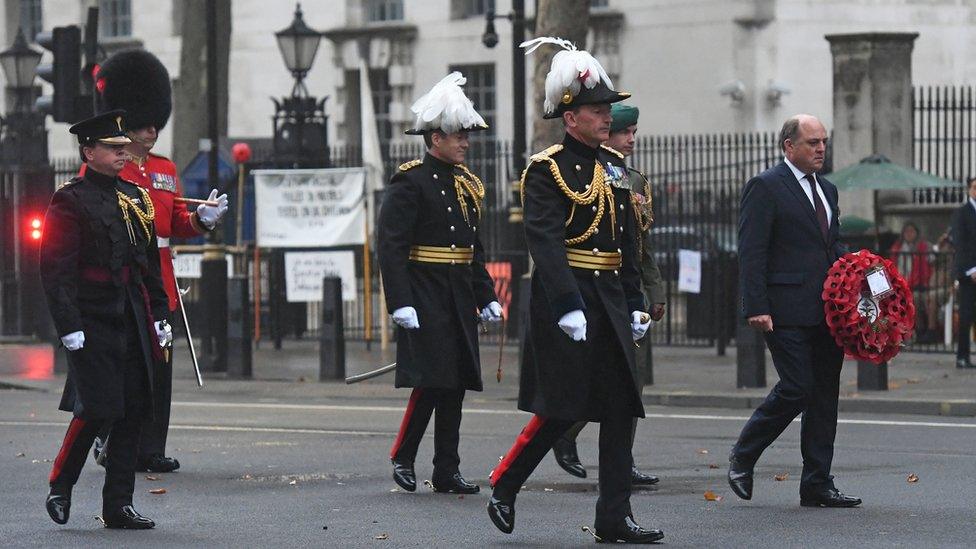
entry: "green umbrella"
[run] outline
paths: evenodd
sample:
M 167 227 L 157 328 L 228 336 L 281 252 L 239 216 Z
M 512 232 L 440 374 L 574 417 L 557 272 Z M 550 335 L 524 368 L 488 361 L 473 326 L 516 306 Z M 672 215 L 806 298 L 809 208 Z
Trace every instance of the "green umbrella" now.
M 846 167 L 825 176 L 841 191 L 848 191 L 860 189 L 879 190 L 891 190 L 958 186 L 960 183 L 909 168 L 893 163 L 887 158 L 882 155 L 873 155 L 863 159 L 857 164 Z

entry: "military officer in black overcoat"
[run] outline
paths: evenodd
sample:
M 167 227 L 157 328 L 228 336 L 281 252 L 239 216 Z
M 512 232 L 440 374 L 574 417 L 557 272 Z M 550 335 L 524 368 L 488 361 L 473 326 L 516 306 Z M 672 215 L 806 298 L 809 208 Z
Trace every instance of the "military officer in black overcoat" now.
M 107 528 L 148 529 L 156 525 L 132 507 L 140 423 L 152 409 L 152 383 L 154 366 L 161 361 L 172 336 L 167 323 L 167 298 L 162 285 L 156 239 L 153 227 L 153 208 L 146 191 L 116 177 L 125 161 L 123 146 L 130 141 L 125 135 L 124 110 L 112 111 L 75 124 L 69 131 L 78 137 L 80 153 L 87 166 L 85 175 L 71 180 L 55 192 L 46 214 L 40 251 L 40 272 L 51 316 L 67 354 L 69 369 L 60 408 L 74 414 L 49 477 L 50 492 L 45 503 L 50 517 L 60 525 L 69 520 L 72 491 L 97 433 L 109 431 L 103 499 L 102 518 Z
M 631 166 L 627 166 L 629 185 L 632 192 L 632 203 L 637 225 L 642 287 L 652 320 L 659 321 L 664 317 L 666 305 L 666 288 L 649 241 L 649 230 L 653 222 L 652 198 L 650 184 L 645 175 Z M 610 137 L 605 145 L 623 155 L 625 159 L 633 154 L 639 113 L 639 108 L 618 102 L 611 106 L 612 123 L 610 129 Z M 580 478 L 586 478 L 587 473 L 578 456 L 576 438 L 587 422 L 582 421 L 575 424 L 553 444 L 553 453 L 558 464 L 569 473 Z M 638 343 L 642 346 L 636 350 L 636 358 L 638 377 L 638 390 L 642 392 L 650 374 L 651 348 L 650 336 L 646 336 Z M 659 477 L 639 471 L 636 464 L 632 468 L 632 485 L 637 486 L 649 486 L 659 483 Z M 636 436 L 637 418 L 633 418 L 632 437 Z
M 480 180 L 462 164 L 469 143 L 468 132 L 488 127 L 459 86 L 466 81 L 458 71 L 447 76 L 412 106 L 418 120 L 408 134 L 423 135 L 428 151 L 424 158 L 402 164 L 388 186 L 379 217 L 378 253 L 387 307 L 397 325 L 396 386 L 413 388 L 401 425 L 390 454 L 395 482 L 408 492 L 416 489 L 414 462 L 420 442 L 432 414 L 435 418 L 433 470 L 431 481 L 435 492 L 470 494 L 478 492 L 480 487 L 464 480 L 459 471 L 459 433 L 462 403 L 466 390 L 482 391 L 477 321 L 495 322 L 501 320 L 502 311 L 484 263 L 484 255 L 479 236 L 484 188 Z
M 554 443 L 573 424 L 581 420 L 600 422 L 599 498 L 596 507 L 595 533 L 601 540 L 611 542 L 650 543 L 664 537 L 660 531 L 644 529 L 634 521 L 630 505 L 631 481 L 631 418 L 645 416 L 636 378 L 634 341 L 644 336 L 650 323 L 641 292 L 635 225 L 626 169 L 620 154 L 600 146 L 608 137 L 611 122 L 610 104 L 630 96 L 616 91 L 602 66 L 588 53 L 558 39 L 543 38 L 525 42 L 529 52 L 542 43 L 555 43 L 565 48 L 554 57 L 546 83 L 545 118 L 561 118 L 566 129 L 564 141 L 530 157 L 532 162 L 522 177 L 522 196 L 526 241 L 535 266 L 532 278 L 528 329 L 520 373 L 519 409 L 535 414 L 490 476 L 494 492 L 488 503 L 488 515 L 499 530 L 510 534 L 514 527 L 514 502 L 520 488 Z

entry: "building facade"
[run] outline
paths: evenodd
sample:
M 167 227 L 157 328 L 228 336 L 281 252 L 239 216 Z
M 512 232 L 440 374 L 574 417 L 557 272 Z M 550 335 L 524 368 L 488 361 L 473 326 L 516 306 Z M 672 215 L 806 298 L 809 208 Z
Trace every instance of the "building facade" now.
M 797 112 L 810 112 L 831 123 L 831 55 L 825 34 L 856 32 L 919 32 L 913 59 L 913 77 L 916 85 L 976 85 L 976 60 L 966 55 L 976 44 L 976 0 L 609 0 L 592 0 L 588 47 L 604 64 L 618 88 L 634 93 L 631 103 L 642 108 L 641 132 L 657 134 L 736 132 L 776 129 L 784 117 Z M 510 22 L 497 18 L 498 45 L 490 50 L 482 44 L 486 11 L 510 12 L 511 0 L 313 0 L 301 4 L 307 25 L 326 34 L 306 82 L 311 95 L 328 98 L 329 133 L 332 144 L 359 143 L 359 72 L 362 58 L 366 61 L 381 142 L 396 143 L 412 121 L 409 108 L 413 100 L 451 70 L 461 70 L 468 78 L 467 90 L 493 129 L 485 137 L 512 138 Z M 108 51 L 141 45 L 161 58 L 175 80 L 180 77 L 181 21 L 186 10 L 198 10 L 203 18 L 203 3 L 195 0 L 3 0 L 2 43 L 10 45 L 19 26 L 31 37 L 39 30 L 67 24 L 82 24 L 88 7 L 100 6 L 102 43 Z M 270 98 L 288 95 L 293 82 L 281 59 L 273 33 L 290 25 L 296 4 L 290 0 L 232 0 L 229 131 L 230 138 L 271 138 L 274 107 Z M 60 125 L 49 122 L 51 157 L 73 156 L 75 147 Z M 172 124 L 160 135 L 159 152 L 166 155 L 172 145 Z M 538 109 L 527 90 L 528 117 L 534 117 Z M 525 2 L 531 18 L 535 2 Z

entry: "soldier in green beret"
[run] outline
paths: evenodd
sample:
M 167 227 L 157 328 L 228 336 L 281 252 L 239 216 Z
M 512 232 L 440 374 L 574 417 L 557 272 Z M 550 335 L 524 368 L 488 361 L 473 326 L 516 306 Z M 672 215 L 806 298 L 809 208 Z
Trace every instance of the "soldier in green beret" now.
M 667 297 L 664 282 L 650 246 L 648 230 L 653 222 L 652 200 L 649 183 L 644 173 L 628 165 L 627 169 L 632 194 L 633 208 L 639 228 L 642 290 L 649 305 L 651 318 L 659 322 L 665 314 Z M 628 158 L 633 152 L 639 114 L 639 108 L 614 102 L 611 106 L 610 138 L 603 144 Z M 553 453 L 559 465 L 570 474 L 585 479 L 587 474 L 578 456 L 576 438 L 587 422 L 578 422 L 553 445 Z M 649 335 L 639 342 L 643 347 L 637 350 L 637 370 L 641 391 L 649 376 L 649 368 L 651 353 Z M 634 463 L 632 470 L 632 484 L 636 486 L 648 486 L 659 483 L 659 477 L 641 472 Z M 637 418 L 633 419 L 633 432 L 636 436 Z

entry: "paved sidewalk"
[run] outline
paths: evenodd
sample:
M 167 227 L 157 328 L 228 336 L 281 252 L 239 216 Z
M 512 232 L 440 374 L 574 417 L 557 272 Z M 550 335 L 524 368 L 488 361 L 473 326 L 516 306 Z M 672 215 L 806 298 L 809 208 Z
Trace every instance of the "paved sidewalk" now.
M 264 342 L 254 353 L 253 380 L 233 380 L 220 373 L 205 373 L 205 387 L 201 390 L 196 387 L 188 358 L 178 345 L 174 393 L 177 400 L 209 399 L 218 394 L 227 398 L 312 400 L 320 398 L 386 398 L 401 401 L 407 398 L 407 391 L 392 388 L 393 375 L 389 374 L 354 385 L 345 385 L 342 381 L 318 382 L 318 350 L 316 340 L 285 341 L 283 350 L 275 351 L 270 343 Z M 976 370 L 956 370 L 951 354 L 902 353 L 889 367 L 889 391 L 858 392 L 856 385 L 856 363 L 847 361 L 842 374 L 841 411 L 976 417 Z M 730 348 L 727 356 L 719 357 L 713 348 L 656 347 L 654 351 L 654 384 L 644 389 L 645 404 L 753 409 L 765 398 L 768 388 L 740 389 L 735 388 L 735 348 Z M 0 348 L 0 387 L 60 391 L 64 376 L 51 373 L 52 349 L 47 345 L 3 344 Z M 515 401 L 518 392 L 517 349 L 513 346 L 506 347 L 503 359 L 504 372 L 501 384 L 494 380 L 499 357 L 496 345 L 484 345 L 481 350 L 485 392 L 469 394 L 468 401 Z M 365 372 L 394 361 L 394 347 L 382 351 L 378 342 L 368 351 L 362 342 L 349 342 L 347 346 L 346 376 Z M 771 358 L 766 356 L 767 383 L 771 387 L 777 379 Z

